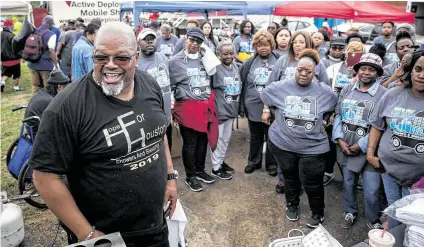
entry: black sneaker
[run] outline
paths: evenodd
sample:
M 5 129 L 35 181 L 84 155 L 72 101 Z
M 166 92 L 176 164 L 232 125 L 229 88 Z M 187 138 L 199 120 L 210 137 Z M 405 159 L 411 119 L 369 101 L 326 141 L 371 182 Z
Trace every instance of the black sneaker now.
M 210 184 L 215 182 L 215 179 L 211 176 L 205 172 L 203 171 L 204 172 L 200 172 L 196 173 L 196 178 L 201 181 L 205 183 Z
M 288 220 L 293 221 L 293 222 L 298 220 L 299 218 L 299 207 L 295 205 L 287 205 L 286 210 L 286 216 Z
M 357 187 L 358 190 L 363 190 L 363 185 L 362 187 L 363 181 L 362 183 L 362 178 L 363 177 L 359 176 Z
M 268 173 L 269 175 L 274 177 L 277 176 L 278 172 L 277 174 L 277 168 L 270 168 L 268 171 Z
M 279 194 L 284 194 L 285 190 L 285 185 L 283 184 L 277 184 L 275 187 L 275 191 Z
M 217 177 L 224 180 L 228 180 L 232 179 L 232 175 L 225 172 L 222 167 L 221 168 L 216 171 L 215 172 L 212 168 L 212 172 L 211 174 L 212 176 Z
M 351 213 L 344 213 L 344 218 L 341 224 L 341 227 L 345 229 L 347 229 L 351 228 L 354 223 L 355 219 L 356 219 L 356 215 L 354 215 Z
M 203 188 L 199 181 L 194 177 L 195 178 L 187 178 L 185 182 L 186 184 L 191 190 L 195 192 L 199 192 L 203 190 Z
M 375 229 L 383 229 L 383 225 L 379 219 L 373 222 L 367 222 L 366 226 L 367 224 L 367 226 L 370 230 Z
M 257 170 L 261 168 L 255 166 L 249 165 L 248 164 L 245 168 L 245 173 L 248 173 L 249 174 L 256 170 Z
M 317 228 L 319 225 L 320 224 L 324 221 L 324 216 L 316 214 L 315 214 L 311 216 L 307 221 L 306 225 L 309 227 L 313 228 Z
M 227 164 L 226 165 L 225 160 L 221 166 L 222 170 L 226 172 L 227 173 L 232 174 L 236 171 L 234 169 Z
M 325 186 L 331 183 L 331 182 L 334 178 L 334 174 L 331 174 L 325 173 L 323 181 L 323 185 Z

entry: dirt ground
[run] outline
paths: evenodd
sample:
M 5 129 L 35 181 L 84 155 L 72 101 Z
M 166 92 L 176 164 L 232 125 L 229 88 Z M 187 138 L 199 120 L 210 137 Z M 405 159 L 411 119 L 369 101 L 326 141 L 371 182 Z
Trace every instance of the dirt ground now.
M 180 158 L 174 158 L 174 166 L 180 173 L 178 187 L 180 198 L 188 219 L 185 235 L 190 247 L 267 247 L 272 240 L 286 237 L 288 232 L 292 229 L 300 229 L 306 234 L 311 231 L 306 226 L 306 220 L 310 215 L 306 193 L 301 196 L 300 215 L 299 221 L 293 223 L 286 219 L 284 211 L 285 195 L 277 195 L 274 190 L 277 178 L 268 176 L 264 168 L 251 174 L 244 173 L 249 147 L 247 123 L 241 120 L 239 126 L 233 133 L 226 161 L 231 166 L 236 169 L 233 179 L 228 181 L 220 180 L 211 185 L 204 185 L 204 190 L 199 193 L 191 192 L 184 183 L 184 169 Z M 325 219 L 323 226 L 345 247 L 350 247 L 367 238 L 367 229 L 365 223 L 363 210 L 360 213 L 355 225 L 349 230 L 341 229 L 340 224 L 343 212 L 342 203 L 342 181 L 339 169 L 335 167 L 336 179 L 325 188 L 326 201 Z M 48 211 L 42 211 L 36 210 L 22 203 L 24 209 L 26 234 L 23 246 L 50 246 L 57 231 L 57 219 Z M 60 229 L 55 246 L 67 246 L 64 232 Z M 363 192 L 358 192 L 358 199 L 360 203 L 359 208 L 363 208 Z M 211 169 L 210 156 L 208 153 L 206 166 L 208 173 Z

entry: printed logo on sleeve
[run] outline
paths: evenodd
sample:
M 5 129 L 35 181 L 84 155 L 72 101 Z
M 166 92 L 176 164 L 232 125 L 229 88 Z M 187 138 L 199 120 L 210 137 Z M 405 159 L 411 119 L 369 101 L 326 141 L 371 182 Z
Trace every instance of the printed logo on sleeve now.
M 370 101 L 358 101 L 351 99 L 346 99 L 342 101 L 341 107 L 342 129 L 344 133 L 350 132 L 354 132 L 358 137 L 363 137 L 367 135 L 370 130 L 370 126 L 368 122 L 369 117 L 374 107 L 374 103 Z
M 260 93 L 266 88 L 268 81 L 268 79 L 273 69 L 274 65 L 271 65 L 267 67 L 266 66 L 262 67 L 259 67 L 254 70 L 254 75 L 255 77 L 253 83 L 257 92 Z
M 400 107 L 395 107 L 390 115 L 391 121 L 389 125 L 393 132 L 392 141 L 392 145 L 397 148 L 402 147 L 410 148 L 414 149 L 417 154 L 424 154 L 424 111 L 416 112 L 415 110 L 402 108 Z
M 147 71 L 157 82 L 161 88 L 163 93 L 164 94 L 170 92 L 170 83 L 169 72 L 166 66 L 162 63 L 157 66 L 157 67 L 150 69 L 147 70 Z
M 189 86 L 190 90 L 195 96 L 199 96 L 203 94 L 209 94 L 211 93 L 209 77 L 208 77 L 206 72 L 203 66 L 199 67 L 201 68 L 188 68 L 187 70 L 187 74 L 189 78 Z
M 139 114 L 135 114 L 133 110 L 117 117 L 118 124 L 114 126 L 103 129 L 103 133 L 108 147 L 112 147 L 115 145 L 122 145 L 122 143 L 118 143 L 117 139 L 122 140 L 122 136 L 125 138 L 127 147 L 127 154 L 111 159 L 113 161 L 117 164 L 127 167 L 131 170 L 136 170 L 152 163 L 159 158 L 161 143 L 163 139 L 162 136 L 166 133 L 167 125 L 156 126 L 151 129 L 139 128 L 136 126 L 148 120 L 143 113 Z M 137 136 L 133 136 L 135 132 L 139 134 Z M 133 128 L 138 128 L 137 131 Z
M 287 127 L 291 128 L 298 127 L 303 127 L 307 131 L 311 131 L 316 125 L 318 119 L 318 115 L 317 102 L 316 98 L 309 96 L 305 97 L 295 96 L 287 96 L 285 99 L 285 103 L 286 107 L 283 112 L 284 119 Z
M 224 82 L 226 86 L 224 93 L 224 98 L 226 102 L 226 103 L 230 104 L 233 102 L 238 102 L 241 90 L 240 80 L 239 79 L 239 75 L 237 74 L 233 76 L 235 77 L 224 77 Z

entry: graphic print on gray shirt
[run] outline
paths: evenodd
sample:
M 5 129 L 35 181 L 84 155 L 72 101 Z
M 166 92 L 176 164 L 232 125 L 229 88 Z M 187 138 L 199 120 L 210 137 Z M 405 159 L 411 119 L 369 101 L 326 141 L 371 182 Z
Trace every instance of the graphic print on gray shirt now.
M 234 62 L 229 69 L 223 64 L 218 65 L 216 73 L 212 77 L 212 87 L 215 93 L 215 101 L 216 109 L 219 121 L 219 125 L 220 124 L 228 120 L 228 119 L 237 117 L 238 113 L 239 102 L 241 90 L 241 85 L 239 71 L 237 66 Z
M 343 134 L 343 139 L 350 145 L 358 144 L 361 138 L 367 138 L 371 127 L 369 121 L 370 116 L 378 101 L 385 93 L 388 90 L 376 82 L 366 92 L 362 92 L 357 89 L 355 84 L 349 84 L 342 89 L 336 109 L 336 114 L 339 114 L 341 118 L 341 127 Z M 342 151 L 338 145 L 337 148 L 337 160 L 341 165 L 345 165 L 350 170 L 359 173 L 367 163 L 366 154 L 362 152 L 355 156 L 346 156 Z M 374 171 L 371 165 L 367 165 L 366 170 Z
M 373 113 L 371 119 L 372 126 L 384 132 L 379 143 L 378 156 L 387 172 L 390 175 L 399 183 L 403 186 L 409 187 L 424 176 L 424 167 L 423 163 L 424 155 L 424 99 L 413 96 L 409 87 L 397 87 L 387 91 L 378 103 L 376 109 Z
M 325 83 L 312 83 L 307 87 L 302 87 L 297 84 L 294 77 L 287 80 L 271 83 L 261 94 L 261 98 L 264 104 L 277 107 L 275 120 L 272 124 L 269 130 L 269 138 L 277 147 L 283 150 L 304 154 L 322 154 L 329 151 L 329 146 L 328 137 L 323 124 L 323 117 L 325 113 L 334 111 L 337 103 L 337 97 Z
M 333 90 L 336 94 L 338 97 L 340 94 L 340 93 L 345 86 L 351 84 L 352 78 L 352 73 L 351 73 L 346 65 L 346 63 L 343 63 L 340 68 L 337 74 L 334 79 L 333 85 L 332 86 Z
M 178 39 L 176 36 L 172 35 L 171 35 L 169 39 L 167 40 L 161 36 L 156 39 L 155 47 L 156 47 L 157 52 L 161 52 L 163 54 L 168 58 L 170 58 L 172 55 L 174 51 L 174 49 L 178 41 Z
M 268 83 L 268 78 L 271 73 L 275 63 L 277 60 L 275 56 L 271 54 L 267 57 L 269 58 L 265 60 L 260 57 L 256 57 L 251 66 L 248 74 L 247 79 L 246 94 L 244 103 L 248 113 L 248 119 L 252 121 L 258 122 L 262 122 L 261 115 L 262 117 L 263 104 L 260 98 L 260 93 L 264 90 Z
M 164 110 L 167 116 L 169 123 L 171 122 L 171 92 L 170 85 L 169 68 L 168 59 L 161 53 L 157 52 L 150 57 L 146 57 L 141 54 L 139 57 L 139 64 L 138 68 L 142 71 L 148 72 L 156 81 L 159 85 L 161 89 L 163 94 L 164 106 Z
M 247 38 L 246 36 L 242 35 L 240 35 L 235 38 L 233 42 L 235 48 L 235 52 L 237 53 L 241 52 L 242 53 L 248 53 L 250 54 L 255 53 L 255 49 L 253 48 L 252 41 L 252 37 Z
M 172 88 L 175 88 L 175 100 L 183 100 L 189 97 L 196 100 L 208 100 L 210 96 L 211 91 L 210 84 L 210 76 L 207 74 L 205 69 L 200 58 L 196 59 L 188 58 L 183 50 L 171 58 L 169 62 L 170 79 Z

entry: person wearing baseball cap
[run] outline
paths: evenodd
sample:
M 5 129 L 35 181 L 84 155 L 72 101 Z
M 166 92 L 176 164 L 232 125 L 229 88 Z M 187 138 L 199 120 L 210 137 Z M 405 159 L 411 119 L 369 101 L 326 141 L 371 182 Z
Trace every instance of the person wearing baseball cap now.
M 330 46 L 326 54 L 325 58 L 322 59 L 321 62 L 325 67 L 326 68 L 330 67 L 330 66 L 343 61 L 343 57 L 344 51 L 346 45 L 345 43 L 345 39 L 341 37 L 336 37 L 330 40 Z
M 366 224 L 369 229 L 382 229 L 382 224 L 380 220 L 380 204 L 379 200 L 380 174 L 371 164 L 367 162 L 366 155 L 368 147 L 368 137 L 371 126 L 370 117 L 376 108 L 375 106 L 382 97 L 386 93 L 387 89 L 379 84 L 376 79 L 383 74 L 382 64 L 382 60 L 377 54 L 367 53 L 362 56 L 359 62 L 354 65 L 353 69 L 357 74 L 357 80 L 353 83 L 346 86 L 342 89 L 336 109 L 336 113 L 333 131 L 333 140 L 337 144 L 337 161 L 343 168 L 343 178 L 344 182 L 343 191 L 343 196 L 344 212 L 341 224 L 341 228 L 349 229 L 354 223 L 358 214 L 357 195 L 357 181 L 361 174 L 364 191 L 364 200 Z
M 205 40 L 205 36 L 200 28 L 196 27 L 188 29 L 186 36 L 185 49 L 179 52 L 170 59 L 169 65 L 171 86 L 175 91 L 175 104 L 173 110 L 174 121 L 178 123 L 183 140 L 182 155 L 187 178 L 185 182 L 188 187 L 194 192 L 198 192 L 204 190 L 199 180 L 207 184 L 215 183 L 214 178 L 205 172 L 205 164 L 208 140 L 212 151 L 215 150 L 218 139 L 218 121 L 215 109 L 215 96 L 210 87 L 210 77 L 207 73 L 201 60 L 200 47 Z
M 50 74 L 47 80 L 47 84 L 46 88 L 39 90 L 30 100 L 25 111 L 25 118 L 36 116 L 41 117 L 43 113 L 47 107 L 56 95 L 63 90 L 71 82 L 69 78 L 60 70 L 53 70 Z M 38 129 L 37 123 L 34 123 L 33 133 L 35 135 Z
M 153 30 L 156 34 L 156 36 L 160 36 L 161 34 L 160 27 L 160 25 L 161 27 L 160 22 L 156 21 L 152 21 L 149 26 L 151 30 Z
M 13 91 L 21 91 L 24 89 L 19 86 L 19 81 L 21 74 L 20 62 L 21 54 L 15 54 L 12 49 L 12 41 L 15 36 L 14 32 L 14 23 L 12 20 L 6 19 L 3 24 L 3 29 L 1 32 L 1 76 L 2 76 L 0 84 L 2 93 L 4 90 L 7 78 L 10 77 L 13 79 Z
M 167 128 L 166 133 L 168 139 L 168 143 L 169 149 L 171 152 L 172 145 L 171 104 L 172 100 L 172 96 L 170 84 L 169 68 L 169 64 L 168 59 L 163 53 L 156 51 L 156 33 L 151 29 L 146 28 L 139 33 L 137 37 L 138 44 L 141 52 L 139 58 L 138 69 L 144 71 L 148 73 L 154 78 L 161 88 L 163 95 L 164 108 L 169 124 Z

